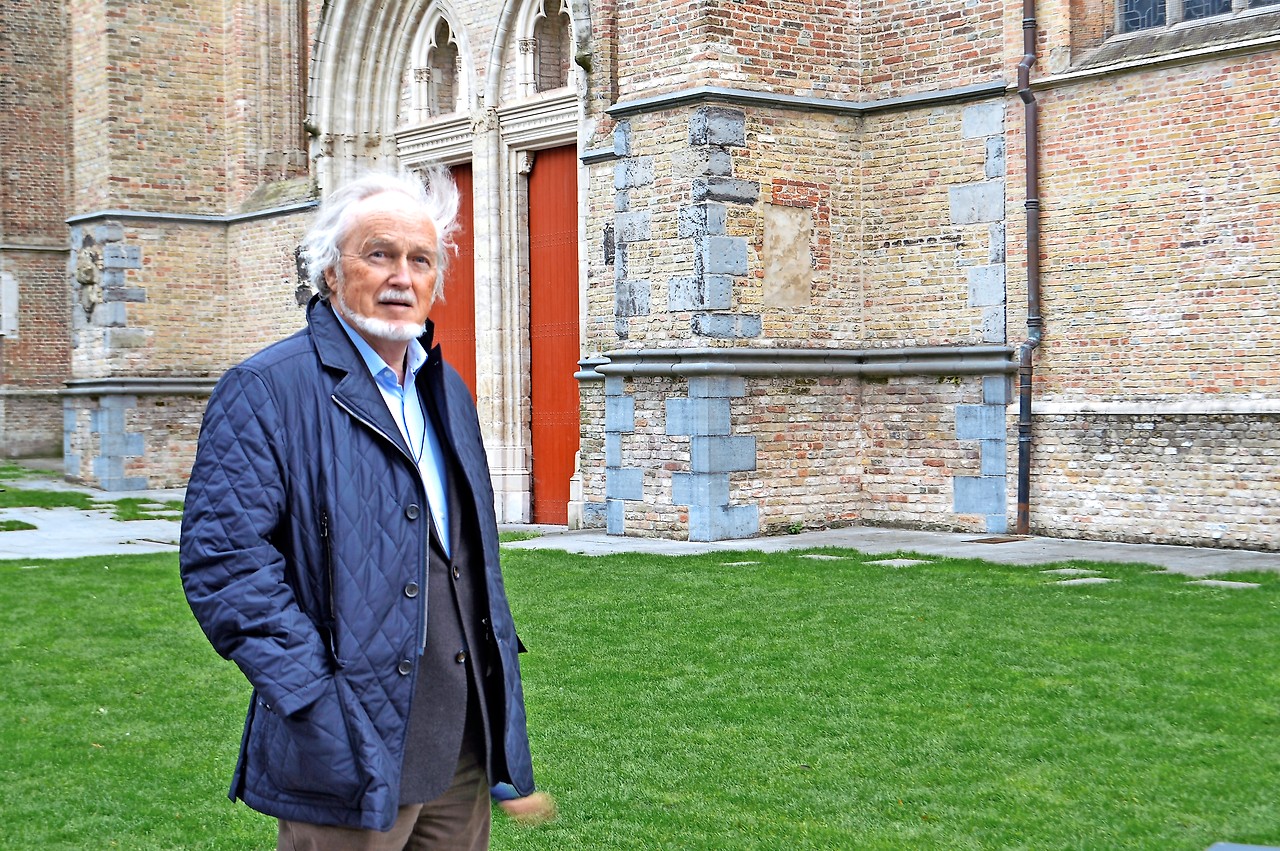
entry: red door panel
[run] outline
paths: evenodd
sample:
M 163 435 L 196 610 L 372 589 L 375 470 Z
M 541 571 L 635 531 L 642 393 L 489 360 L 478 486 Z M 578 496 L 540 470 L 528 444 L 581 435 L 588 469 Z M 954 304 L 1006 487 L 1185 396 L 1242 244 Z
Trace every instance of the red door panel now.
M 571 146 L 536 152 L 529 184 L 530 301 L 533 517 L 535 523 L 566 524 L 570 481 L 579 444 L 579 398 L 577 381 L 574 377 L 580 356 L 578 291 L 576 149 Z
M 430 316 L 435 326 L 435 341 L 441 345 L 443 357 L 459 372 L 475 398 L 476 392 L 476 356 L 472 169 L 469 163 L 450 169 L 461 196 L 458 218 L 459 227 L 454 236 L 458 254 L 450 256 L 445 278 L 444 299 L 436 302 L 432 309 Z

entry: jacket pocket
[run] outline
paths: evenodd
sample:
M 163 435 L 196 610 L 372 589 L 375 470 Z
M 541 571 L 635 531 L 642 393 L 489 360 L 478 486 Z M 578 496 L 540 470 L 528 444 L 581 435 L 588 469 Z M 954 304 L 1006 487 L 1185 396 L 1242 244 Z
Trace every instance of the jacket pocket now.
M 268 711 L 257 713 L 262 725 L 262 760 L 271 784 L 281 792 L 292 796 L 329 798 L 353 804 L 360 799 L 369 780 L 368 773 L 357 758 L 356 733 L 353 729 L 352 708 L 355 699 L 348 685 L 336 675 L 312 704 L 288 717 L 282 717 Z

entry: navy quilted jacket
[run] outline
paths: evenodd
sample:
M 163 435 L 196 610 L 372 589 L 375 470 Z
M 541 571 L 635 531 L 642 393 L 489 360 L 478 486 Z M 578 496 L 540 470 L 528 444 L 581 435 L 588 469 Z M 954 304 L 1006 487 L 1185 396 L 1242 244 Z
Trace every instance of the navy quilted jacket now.
M 264 813 L 289 820 L 386 830 L 395 819 L 415 665 L 404 665 L 421 645 L 426 595 L 406 596 L 408 581 L 427 588 L 428 516 L 424 488 L 404 441 L 364 363 L 327 304 L 314 299 L 308 309 L 308 327 L 226 372 L 210 397 L 187 494 L 181 538 L 182 580 L 193 612 L 215 649 L 238 665 L 254 688 L 230 795 Z M 534 789 L 514 628 L 501 577 L 492 487 L 475 408 L 465 384 L 429 344 L 429 360 L 418 376 L 420 394 L 447 425 L 440 442 L 460 461 L 479 521 L 489 608 L 490 654 L 502 664 L 503 702 L 493 710 L 497 781 L 509 781 L 524 794 Z

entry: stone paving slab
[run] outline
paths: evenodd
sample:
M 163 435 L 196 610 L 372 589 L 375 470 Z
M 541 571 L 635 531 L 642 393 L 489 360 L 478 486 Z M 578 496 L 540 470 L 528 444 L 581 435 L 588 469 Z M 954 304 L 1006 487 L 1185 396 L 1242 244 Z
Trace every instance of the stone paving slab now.
M 130 554 L 177 551 L 181 523 L 175 520 L 152 520 L 118 521 L 113 518 L 111 510 L 84 510 L 72 508 L 0 508 L 0 519 L 15 519 L 34 525 L 37 529 L 0 532 L 0 560 L 27 559 L 59 559 L 93 555 Z
M 1021 539 L 997 538 L 1005 543 L 977 543 L 974 534 L 909 530 L 856 526 L 795 534 L 714 542 L 669 541 L 664 539 L 609 536 L 602 530 L 567 530 L 563 527 L 520 526 L 503 527 L 543 531 L 542 537 L 505 545 L 513 548 L 536 549 L 547 548 L 593 556 L 625 552 L 639 552 L 657 555 L 684 555 L 717 552 L 762 552 L 847 547 L 870 555 L 908 552 L 923 555 L 959 558 L 977 558 L 1002 564 L 1045 566 L 1081 560 L 1098 562 L 1150 564 L 1186 576 L 1207 577 L 1230 572 L 1253 571 L 1280 572 L 1280 553 L 1032 537 Z
M 870 560 L 865 563 L 895 568 L 902 568 L 915 566 L 932 563 L 926 560 L 905 558 L 890 559 Z
M 1203 580 L 1192 580 L 1186 584 L 1198 585 L 1230 589 L 1254 589 L 1262 587 L 1257 583 L 1225 580 L 1205 579 Z

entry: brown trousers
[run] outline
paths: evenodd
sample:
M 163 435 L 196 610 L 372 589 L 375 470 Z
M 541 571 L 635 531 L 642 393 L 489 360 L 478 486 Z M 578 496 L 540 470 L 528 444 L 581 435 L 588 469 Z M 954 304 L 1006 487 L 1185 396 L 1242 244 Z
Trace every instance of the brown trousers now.
M 280 819 L 276 851 L 446 851 L 484 851 L 489 848 L 491 801 L 486 775 L 473 748 L 464 746 L 452 784 L 443 795 L 425 804 L 400 807 L 396 822 L 389 832 L 317 825 Z

